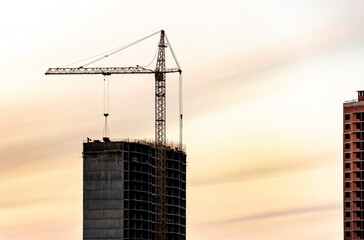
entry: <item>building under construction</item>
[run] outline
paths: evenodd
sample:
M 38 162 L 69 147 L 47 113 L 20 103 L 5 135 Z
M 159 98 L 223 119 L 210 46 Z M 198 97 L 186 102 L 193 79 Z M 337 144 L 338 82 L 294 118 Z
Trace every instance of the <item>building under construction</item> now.
M 83 152 L 83 239 L 107 239 L 150 240 L 155 239 L 156 217 L 155 175 L 156 169 L 154 144 L 143 141 L 135 142 L 125 141 L 112 141 L 108 142 L 92 141 L 83 144 Z M 166 147 L 166 239 L 173 240 L 182 240 L 186 239 L 186 153 L 178 148 Z
M 165 32 L 161 30 L 129 44 L 111 50 L 102 56 L 79 67 L 73 67 L 49 68 L 45 74 L 49 75 L 98 74 L 104 77 L 104 114 L 105 121 L 103 137 L 103 141 L 87 141 L 83 146 L 83 208 L 84 212 L 83 221 L 83 239 L 167 240 L 186 240 L 186 157 L 182 142 L 182 71 Z M 155 82 L 155 142 L 137 141 L 110 141 L 108 124 L 109 110 L 109 76 L 119 74 L 153 74 Z M 86 67 L 136 44 L 160 33 L 160 35 L 156 57 L 156 69 L 150 69 L 139 65 L 126 67 Z M 179 73 L 179 142 L 178 147 L 168 146 L 166 139 L 166 74 Z M 166 68 L 165 53 L 165 48 L 169 48 L 177 66 L 173 68 Z
M 343 145 L 343 157 L 344 161 L 343 165 L 344 173 L 344 220 L 344 240 L 364 239 L 364 178 L 364 99 L 364 91 L 358 91 L 358 100 L 348 101 L 344 103 L 343 130 L 344 128 Z

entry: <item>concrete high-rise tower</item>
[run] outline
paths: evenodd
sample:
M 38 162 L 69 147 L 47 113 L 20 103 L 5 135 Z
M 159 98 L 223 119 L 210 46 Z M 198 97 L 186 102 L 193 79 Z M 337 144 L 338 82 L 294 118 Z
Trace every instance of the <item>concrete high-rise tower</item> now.
M 364 91 L 358 91 L 358 100 L 348 101 L 344 103 L 344 114 L 343 118 L 344 124 L 343 148 L 344 170 L 344 240 L 355 239 L 364 239 L 364 178 L 364 99 Z
M 156 208 L 155 185 L 155 150 L 153 142 L 141 141 L 111 141 L 103 142 L 95 141 L 84 143 L 83 148 L 83 239 L 148 240 L 155 240 L 155 212 Z M 178 147 L 167 146 L 166 153 L 166 218 L 167 232 L 166 236 L 168 240 L 186 240 L 186 153 Z

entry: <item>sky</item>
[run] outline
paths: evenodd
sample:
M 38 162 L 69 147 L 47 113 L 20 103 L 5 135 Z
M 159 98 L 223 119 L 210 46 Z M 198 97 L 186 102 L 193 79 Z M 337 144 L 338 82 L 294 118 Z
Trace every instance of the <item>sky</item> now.
M 231 0 L 221 1 L 127 1 L 46 1 L 5 1 L 0 11 L 0 59 L 1 73 L 0 104 L 0 197 L 0 240 L 82 239 L 82 143 L 86 138 L 101 139 L 103 129 L 103 76 L 44 76 L 47 67 L 60 67 L 129 43 L 164 28 L 184 72 L 184 141 L 187 153 L 187 240 L 230 240 L 251 239 L 294 240 L 342 239 L 342 105 L 345 100 L 356 99 L 356 90 L 363 90 L 364 67 L 364 2 L 352 0 L 238 1 Z M 111 139 L 152 139 L 154 135 L 154 76 L 110 76 L 110 109 L 109 126 Z M 126 66 L 145 65 L 153 60 L 159 37 L 155 37 L 92 66 Z M 178 76 L 167 75 L 167 139 L 178 141 Z M 175 66 L 169 53 L 166 60 L 169 67 Z

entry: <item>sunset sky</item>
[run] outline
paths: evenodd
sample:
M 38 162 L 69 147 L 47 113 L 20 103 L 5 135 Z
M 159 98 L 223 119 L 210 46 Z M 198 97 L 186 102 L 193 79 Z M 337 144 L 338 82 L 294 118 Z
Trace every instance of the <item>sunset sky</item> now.
M 0 240 L 47 240 L 82 239 L 82 143 L 86 138 L 101 139 L 103 127 L 102 105 L 103 76 L 44 76 L 47 67 L 60 67 L 126 44 L 160 30 L 165 30 L 184 72 L 184 140 L 187 150 L 187 240 L 264 240 L 342 240 L 342 105 L 344 101 L 357 98 L 356 90 L 364 90 L 364 1 L 347 0 L 225 1 L 168 1 L 164 0 L 144 1 L 94 1 L 90 0 L 56 1 L 5 1 L 0 9 L 0 65 L 1 73 L 0 106 Z M 154 76 L 114 76 L 110 77 L 110 109 L 109 126 L 111 139 L 152 139 L 154 135 Z M 131 66 L 148 64 L 154 56 L 159 38 L 156 36 L 93 66 Z M 168 75 L 167 92 L 167 138 L 178 141 L 178 76 Z M 167 66 L 174 66 L 171 56 L 167 54 Z

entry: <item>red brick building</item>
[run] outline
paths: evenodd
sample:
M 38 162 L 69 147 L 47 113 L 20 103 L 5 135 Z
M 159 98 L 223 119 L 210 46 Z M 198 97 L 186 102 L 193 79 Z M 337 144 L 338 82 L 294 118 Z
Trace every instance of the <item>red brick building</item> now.
M 359 239 L 364 239 L 364 160 L 364 91 L 358 91 L 358 100 L 348 101 L 344 103 L 344 113 L 343 120 L 344 124 L 343 139 L 344 179 L 344 196 L 343 194 L 344 202 L 344 240 Z

